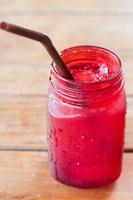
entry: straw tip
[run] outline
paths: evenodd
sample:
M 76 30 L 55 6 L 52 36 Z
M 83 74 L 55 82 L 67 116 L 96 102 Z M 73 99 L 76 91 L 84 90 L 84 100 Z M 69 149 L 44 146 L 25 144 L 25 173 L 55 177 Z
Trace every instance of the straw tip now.
M 0 28 L 4 30 L 7 30 L 8 28 L 8 24 L 5 22 L 1 22 L 0 24 Z

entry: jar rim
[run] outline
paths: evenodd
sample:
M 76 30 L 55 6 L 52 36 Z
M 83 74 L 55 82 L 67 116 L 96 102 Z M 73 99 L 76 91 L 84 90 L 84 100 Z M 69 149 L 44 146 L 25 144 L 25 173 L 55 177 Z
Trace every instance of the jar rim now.
M 103 84 L 111 81 L 115 79 L 122 71 L 122 64 L 121 60 L 117 54 L 112 51 L 107 49 L 103 47 L 92 45 L 79 45 L 77 46 L 73 46 L 65 49 L 61 51 L 60 50 L 60 55 L 62 55 L 76 48 L 78 51 L 78 48 L 88 48 L 92 49 L 94 48 L 98 50 L 99 49 L 100 49 L 112 55 L 117 59 L 119 67 L 118 71 L 112 76 L 105 80 L 103 80 L 96 82 L 83 83 L 75 81 L 75 80 L 66 79 L 66 78 L 60 75 L 55 66 L 55 64 L 53 61 L 51 65 L 52 66 L 52 70 L 54 71 L 56 76 L 62 81 L 69 84 L 70 83 L 74 85 L 83 86 L 93 86 L 99 84 Z

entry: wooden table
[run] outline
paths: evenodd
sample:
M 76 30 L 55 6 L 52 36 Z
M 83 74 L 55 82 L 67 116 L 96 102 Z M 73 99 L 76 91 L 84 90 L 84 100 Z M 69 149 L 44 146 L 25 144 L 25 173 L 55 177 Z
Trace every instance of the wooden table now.
M 50 59 L 45 50 L 37 43 L 22 38 L 16 37 L 7 33 L 0 31 L 0 200 L 72 200 L 70 199 L 78 200 L 133 200 L 133 137 L 132 133 L 133 123 L 133 64 L 133 0 L 114 0 L 110 1 L 104 0 L 73 0 L 69 1 L 61 0 L 21 0 L 17 1 L 13 0 L 0 0 L 0 19 L 30 27 L 48 33 L 53 40 L 56 47 L 60 50 L 71 46 L 85 44 L 91 44 L 105 47 L 110 49 L 119 54 L 123 60 L 123 64 L 125 71 L 126 86 L 128 106 L 125 148 L 124 157 L 124 164 L 122 176 L 115 184 L 97 189 L 78 189 L 66 186 L 57 182 L 50 176 L 48 168 L 47 153 L 46 128 L 46 100 L 48 84 L 49 70 Z

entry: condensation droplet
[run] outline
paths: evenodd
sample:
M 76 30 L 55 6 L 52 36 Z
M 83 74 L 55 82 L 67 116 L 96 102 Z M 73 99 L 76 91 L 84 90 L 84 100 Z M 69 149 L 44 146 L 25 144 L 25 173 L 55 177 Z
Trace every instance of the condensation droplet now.
M 63 132 L 64 131 L 60 128 L 58 128 L 59 132 Z
M 100 109 L 99 107 L 99 111 L 102 112 L 106 110 L 106 108 L 105 107 L 101 107 Z
M 81 164 L 78 162 L 75 164 L 78 166 Z
M 86 138 L 84 137 L 86 136 L 81 136 L 82 139 Z
M 62 153 L 66 154 L 67 153 L 64 149 L 62 152 Z

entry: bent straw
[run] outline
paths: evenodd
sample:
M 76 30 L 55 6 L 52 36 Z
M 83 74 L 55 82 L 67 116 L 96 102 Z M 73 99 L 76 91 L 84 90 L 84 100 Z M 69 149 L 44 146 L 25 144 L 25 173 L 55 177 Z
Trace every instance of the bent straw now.
M 65 64 L 61 57 L 53 45 L 52 42 L 48 36 L 42 33 L 28 29 L 27 29 L 23 27 L 17 26 L 13 24 L 10 24 L 5 22 L 1 22 L 0 24 L 0 28 L 7 31 L 24 37 L 34 40 L 38 41 L 44 46 L 51 57 L 62 76 L 68 79 L 74 80 L 73 76 L 71 74 Z

